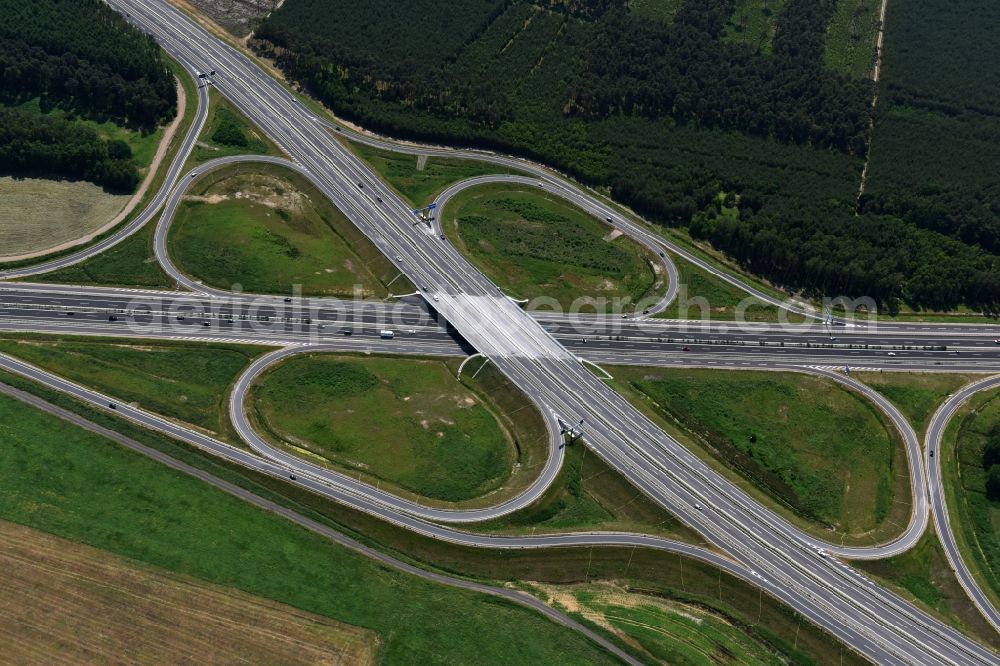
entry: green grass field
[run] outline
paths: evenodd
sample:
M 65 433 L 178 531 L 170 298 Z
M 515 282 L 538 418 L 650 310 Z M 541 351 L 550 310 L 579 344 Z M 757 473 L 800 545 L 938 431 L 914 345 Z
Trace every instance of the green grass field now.
M 136 341 L 80 337 L 6 335 L 0 338 L 0 351 L 43 368 L 61 376 L 164 416 L 182 421 L 237 442 L 238 438 L 231 432 L 226 407 L 230 386 L 243 368 L 267 348 L 247 345 L 230 345 L 218 343 L 189 343 L 165 341 Z
M 509 475 L 517 456 L 512 442 L 490 410 L 478 397 L 455 380 L 453 373 L 442 361 L 317 355 L 295 357 L 267 372 L 253 392 L 253 408 L 261 424 L 278 440 L 341 468 L 362 472 L 426 497 L 452 502 L 474 498 L 500 487 Z
M 268 598 L 377 632 L 382 642 L 381 663 L 507 663 L 525 658 L 530 663 L 607 663 L 612 660 L 585 639 L 519 607 L 426 582 L 379 565 L 185 475 L 177 473 L 7 397 L 0 397 L 0 430 L 4 453 L 0 458 L 0 517 L 173 571 Z
M 682 557 L 667 556 L 640 549 L 606 548 L 570 548 L 551 551 L 519 551 L 500 554 L 476 548 L 464 548 L 413 534 L 338 503 L 328 501 L 280 479 L 258 474 L 220 461 L 183 444 L 138 427 L 25 380 L 0 372 L 0 381 L 17 386 L 94 421 L 266 497 L 348 533 L 366 543 L 394 552 L 397 556 L 435 568 L 488 580 L 527 580 L 558 584 L 573 584 L 609 579 L 667 600 L 679 601 L 712 610 L 797 664 L 864 663 L 830 637 L 805 621 L 797 614 L 739 580 L 718 573 L 716 569 Z M 602 487 L 611 481 L 605 476 Z
M 975 379 L 974 375 L 943 373 L 873 372 L 858 372 L 852 373 L 856 379 L 864 382 L 884 395 L 907 417 L 917 434 L 922 436 L 927 424 L 934 412 L 955 390 Z
M 1000 502 L 992 501 L 987 497 L 985 490 L 987 470 L 983 465 L 983 449 L 989 438 L 997 436 L 992 432 L 1000 423 L 1000 391 L 994 390 L 978 394 L 956 414 L 944 437 L 939 454 L 953 531 L 964 558 L 987 594 L 991 596 L 995 605 L 1000 599 Z
M 866 535 L 883 526 L 890 514 L 905 524 L 908 509 L 899 503 L 910 495 L 898 476 L 906 477 L 905 461 L 900 463 L 901 447 L 879 413 L 861 398 L 824 379 L 799 374 L 756 371 L 722 372 L 716 370 L 629 368 L 612 368 L 617 383 L 632 393 L 632 401 L 642 400 L 663 417 L 675 422 L 710 455 L 804 517 L 856 538 Z
M 180 270 L 214 287 L 229 289 L 238 283 L 246 293 L 288 294 L 297 284 L 305 295 L 384 297 L 388 292 L 386 284 L 398 276 L 398 269 L 375 248 L 337 208 L 302 176 L 276 165 L 233 165 L 205 174 L 191 189 L 186 200 L 179 208 L 169 234 L 171 256 Z M 409 283 L 404 278 L 395 281 L 391 287 L 399 293 L 410 291 Z
M 185 172 L 198 165 L 211 160 L 232 155 L 257 154 L 262 155 L 284 156 L 283 152 L 225 98 L 213 88 L 209 88 L 209 101 L 210 109 L 208 118 L 197 143 L 185 165 Z M 243 144 L 225 143 L 219 131 L 222 125 L 227 125 L 235 129 L 243 138 Z
M 879 27 L 880 0 L 840 0 L 836 4 L 835 13 L 828 26 L 825 48 L 825 60 L 826 66 L 853 77 L 862 78 L 868 76 L 872 69 L 874 53 Z
M 623 236 L 606 240 L 611 228 L 580 210 L 542 191 L 522 186 L 488 185 L 467 190 L 455 197 L 441 214 L 442 227 L 459 249 L 504 290 L 516 298 L 545 297 L 565 309 L 573 307 L 574 300 L 583 297 L 606 300 L 600 311 L 609 311 L 615 298 L 632 303 L 665 290 L 662 277 L 656 274 L 650 264 L 652 255 Z M 593 312 L 596 307 L 584 304 L 581 311 Z
M 504 173 L 513 173 L 511 169 L 484 162 L 466 159 L 435 157 L 421 157 L 376 148 L 358 143 L 348 143 L 349 148 L 365 161 L 404 198 L 414 206 L 422 207 L 431 203 L 437 194 L 453 183 L 477 176 Z
M 754 51 L 759 50 L 764 53 L 770 53 L 772 41 L 776 29 L 778 16 L 784 4 L 784 0 L 738 0 L 733 14 L 726 25 L 723 39 L 730 42 L 743 44 Z

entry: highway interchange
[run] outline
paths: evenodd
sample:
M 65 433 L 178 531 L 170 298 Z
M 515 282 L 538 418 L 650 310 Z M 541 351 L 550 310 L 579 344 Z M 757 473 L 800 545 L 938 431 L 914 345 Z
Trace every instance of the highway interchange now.
M 833 557 L 883 557 L 904 551 L 919 540 L 931 513 L 952 558 L 939 476 L 924 472 L 937 466 L 921 456 L 919 441 L 902 416 L 880 396 L 830 367 L 1000 372 L 994 327 L 978 325 L 939 326 L 919 324 L 831 325 L 815 312 L 792 305 L 812 321 L 798 326 L 693 323 L 651 319 L 579 317 L 525 313 L 431 229 L 415 226 L 409 206 L 338 142 L 330 128 L 251 61 L 162 1 L 110 0 L 190 70 L 217 68 L 217 89 L 292 156 L 291 163 L 337 205 L 388 257 L 402 256 L 401 270 L 420 288 L 420 297 L 393 305 L 233 294 L 206 289 L 175 269 L 167 256 L 166 228 L 190 178 L 179 171 L 206 117 L 206 95 L 200 88 L 197 120 L 169 171 L 165 185 L 141 215 L 97 246 L 45 264 L 8 271 L 3 278 L 35 275 L 78 262 L 129 236 L 166 205 L 157 233 L 157 258 L 189 293 L 5 283 L 0 289 L 0 330 L 184 339 L 219 339 L 282 346 L 242 375 L 230 405 L 234 422 L 257 455 L 227 445 L 146 412 L 122 405 L 118 414 L 250 467 L 281 477 L 293 469 L 304 486 L 418 532 L 461 543 L 487 547 L 548 547 L 560 545 L 631 544 L 684 552 L 751 581 L 829 631 L 864 656 L 879 663 L 998 663 L 995 654 L 879 587 Z M 464 513 L 422 506 L 287 456 L 256 437 L 243 415 L 244 390 L 268 364 L 290 354 L 326 350 L 448 355 L 481 352 L 534 401 L 551 426 L 550 461 L 529 490 L 499 506 Z M 580 357 L 602 363 L 782 368 L 810 368 L 861 391 L 891 417 L 907 446 L 915 510 L 906 531 L 891 543 L 864 549 L 836 548 L 807 536 L 723 478 L 662 431 L 578 362 Z M 535 537 L 498 537 L 479 535 L 444 525 L 506 513 L 527 504 L 551 481 L 561 461 L 556 418 L 585 419 L 584 440 L 610 465 L 711 542 L 719 553 L 644 535 L 582 534 Z M 555 174 L 524 161 L 472 152 L 476 159 L 511 162 L 533 177 L 488 177 L 544 187 L 617 226 L 653 251 L 668 250 L 753 293 L 753 289 L 643 228 Z M 102 407 L 113 400 L 4 356 L 0 366 Z M 995 627 L 995 613 L 958 557 L 957 574 Z M 653 315 L 677 296 L 676 268 L 663 256 L 670 291 L 649 309 Z M 399 334 L 393 341 L 377 338 L 388 321 Z M 408 147 L 415 152 L 462 154 L 444 149 Z M 385 146 L 383 141 L 355 133 L 354 137 Z M 451 187 L 441 200 L 469 185 Z

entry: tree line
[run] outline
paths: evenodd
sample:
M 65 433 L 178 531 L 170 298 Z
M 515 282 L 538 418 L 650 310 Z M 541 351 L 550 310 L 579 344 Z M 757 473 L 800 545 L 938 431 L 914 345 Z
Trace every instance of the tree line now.
M 4 19 L 0 24 L 0 104 L 3 139 L 1 165 L 4 173 L 29 174 L 86 179 L 116 191 L 132 191 L 141 178 L 129 146 L 123 141 L 102 139 L 96 131 L 74 121 L 75 117 L 114 124 L 147 133 L 176 114 L 175 80 L 156 42 L 127 23 L 123 18 L 100 0 L 7 0 L 3 3 Z M 48 117 L 47 112 L 60 109 L 59 117 Z M 24 105 L 37 99 L 38 104 Z
M 0 162 L 5 172 L 20 175 L 47 176 L 53 175 L 90 181 L 114 191 L 132 192 L 140 181 L 138 166 L 132 158 L 132 151 L 128 144 L 120 140 L 103 140 L 93 128 L 63 118 L 25 113 L 0 107 Z

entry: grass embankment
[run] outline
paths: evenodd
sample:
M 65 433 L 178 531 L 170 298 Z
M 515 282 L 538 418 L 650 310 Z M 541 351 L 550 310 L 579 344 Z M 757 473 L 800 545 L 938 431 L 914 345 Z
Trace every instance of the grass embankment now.
M 209 96 L 210 112 L 196 145 L 185 164 L 184 173 L 200 164 L 218 158 L 235 155 L 267 155 L 285 157 L 284 152 L 267 137 L 260 129 L 238 110 L 224 97 L 213 88 L 209 86 Z
M 5 617 L 4 642 L 5 661 L 12 663 L 109 663 L 118 661 L 124 653 L 139 662 L 258 663 L 313 664 L 322 662 L 373 663 L 378 650 L 377 634 L 220 586 L 165 571 L 5 521 L 0 521 L 0 586 L 6 591 L 0 604 L 0 616 Z
M 242 441 L 232 430 L 226 408 L 230 385 L 253 358 L 267 350 L 263 347 L 214 343 L 189 343 L 165 341 L 136 341 L 82 338 L 63 336 L 1 336 L 0 351 L 121 400 L 167 417 L 190 424 L 235 443 Z
M 533 591 L 547 601 L 571 612 L 594 625 L 603 627 L 641 647 L 647 657 L 658 663 L 679 664 L 741 663 L 760 665 L 788 663 L 765 643 L 742 631 L 727 619 L 704 608 L 631 591 L 610 583 L 553 586 L 535 583 L 532 587 Z
M 287 294 L 300 287 L 304 295 L 385 297 L 390 289 L 401 294 L 413 288 L 394 266 L 331 202 L 301 175 L 277 165 L 244 164 L 224 167 L 201 176 L 179 208 L 168 235 L 171 257 L 179 269 L 211 286 L 228 290 L 238 283 L 244 291 L 254 293 Z
M 550 533 L 594 530 L 639 532 L 658 535 L 705 546 L 705 540 L 664 509 L 654 503 L 605 463 L 582 443 L 577 442 L 566 447 L 565 459 L 558 479 L 539 500 L 526 509 L 493 521 L 475 524 L 475 529 L 500 534 Z
M 258 474 L 222 462 L 183 444 L 139 428 L 22 379 L 0 372 L 0 381 L 16 386 L 184 461 L 345 532 L 367 544 L 386 549 L 398 557 L 436 569 L 486 580 L 530 580 L 561 584 L 612 580 L 660 597 L 714 610 L 796 663 L 864 663 L 835 640 L 771 598 L 760 595 L 759 590 L 695 561 L 637 549 L 611 548 L 571 548 L 536 552 L 520 551 L 501 553 L 473 548 L 463 548 L 416 535 L 336 503 L 330 502 L 279 479 Z
M 517 173 L 507 167 L 470 159 L 420 156 L 396 152 L 347 141 L 347 146 L 367 163 L 406 200 L 416 207 L 423 207 L 431 203 L 440 192 L 453 183 L 477 176 L 497 174 Z
M 672 254 L 678 272 L 680 289 L 674 302 L 656 317 L 674 319 L 709 320 L 763 322 L 784 322 L 799 323 L 805 321 L 803 317 L 764 303 L 740 289 L 713 276 L 699 267 Z
M 953 572 L 936 535 L 930 528 L 915 546 L 904 554 L 891 558 L 868 561 L 857 561 L 854 565 L 884 583 L 902 596 L 962 631 L 974 637 L 995 649 L 1000 649 L 1000 637 L 970 601 Z
M 0 422 L 3 430 L 4 454 L 0 459 L 0 517 L 172 571 L 258 595 L 378 633 L 380 641 L 380 660 L 386 663 L 506 663 L 522 659 L 532 663 L 607 663 L 610 659 L 585 639 L 517 606 L 436 585 L 386 568 L 194 479 L 169 469 L 7 397 L 0 397 Z
M 865 383 L 889 399 L 907 418 L 918 435 L 922 437 L 925 429 L 935 410 L 954 392 L 962 386 L 974 380 L 976 376 L 967 374 L 937 373 L 877 372 L 852 372 L 852 377 Z
M 952 529 L 964 560 L 984 591 L 991 598 L 993 605 L 1000 605 L 1000 502 L 991 500 L 986 493 L 986 479 L 988 471 L 984 466 L 983 451 L 986 443 L 1000 432 L 1000 390 L 991 390 L 975 395 L 956 413 L 944 434 L 939 455 Z
M 862 398 L 824 379 L 795 373 L 618 367 L 611 370 L 617 384 L 631 401 L 658 418 L 662 425 L 695 445 L 694 450 L 729 472 L 729 476 L 787 514 L 791 512 L 807 529 L 826 538 L 851 543 L 873 543 L 893 537 L 908 523 L 910 500 L 905 452 L 886 419 Z
M 612 228 L 580 210 L 537 188 L 505 185 L 487 185 L 466 190 L 455 197 L 441 214 L 442 228 L 461 251 L 506 292 L 517 298 L 546 297 L 565 309 L 572 308 L 575 300 L 582 297 L 607 300 L 598 310 L 611 312 L 615 298 L 633 304 L 645 297 L 654 297 L 665 289 L 664 277 L 656 273 L 651 263 L 655 257 L 626 237 L 614 234 Z M 595 307 L 584 304 L 581 311 L 593 312 Z
M 443 361 L 337 355 L 304 355 L 291 358 L 267 372 L 253 390 L 253 413 L 271 437 L 309 458 L 317 458 L 336 467 L 366 475 L 426 497 L 447 501 L 469 500 L 495 490 L 506 481 L 519 457 L 513 440 L 491 412 L 492 408 L 455 379 L 454 373 Z
M 113 247 L 89 259 L 74 265 L 27 279 L 27 281 L 60 284 L 72 284 L 138 287 L 154 289 L 172 289 L 177 286 L 164 272 L 157 261 L 153 247 L 153 234 L 159 215 L 140 229 Z

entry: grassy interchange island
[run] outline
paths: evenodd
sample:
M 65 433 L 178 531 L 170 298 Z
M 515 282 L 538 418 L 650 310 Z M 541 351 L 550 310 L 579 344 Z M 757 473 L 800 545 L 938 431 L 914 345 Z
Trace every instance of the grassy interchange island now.
M 362 357 L 339 355 L 295 356 L 270 369 L 259 379 L 251 397 L 251 409 L 264 434 L 310 460 L 316 460 L 353 473 L 358 473 L 427 498 L 452 502 L 473 499 L 495 491 L 508 482 L 512 474 L 532 475 L 521 466 L 534 467 L 547 456 L 547 437 L 543 426 L 518 439 L 508 426 L 511 418 L 502 416 L 487 396 L 480 395 L 455 379 L 454 369 L 443 361 L 382 357 Z M 519 418 L 533 419 L 535 415 L 523 414 Z
M 609 303 L 618 299 L 629 304 L 659 294 L 665 287 L 653 254 L 605 224 L 561 199 L 534 188 L 504 184 L 472 187 L 456 195 L 440 214 L 443 231 L 470 260 L 505 291 L 516 298 L 542 297 L 556 301 L 562 308 L 569 308 L 577 298 L 606 299 Z
M 991 470 L 997 463 L 998 440 L 1000 440 L 1000 390 L 989 390 L 974 396 L 955 416 L 943 439 L 941 455 L 942 473 L 948 495 L 948 506 L 955 529 L 956 541 L 967 555 L 966 560 L 983 589 L 996 604 L 1000 598 L 1000 540 L 997 530 L 1000 525 L 1000 491 L 990 482 Z
M 906 525 L 911 507 L 906 456 L 898 435 L 881 413 L 861 397 L 825 379 L 792 372 L 610 367 L 617 388 L 661 425 L 757 497 L 807 530 L 849 544 L 879 543 L 890 539 Z
M 301 175 L 276 165 L 244 164 L 223 167 L 202 175 L 189 192 L 170 229 L 168 240 L 171 256 L 181 270 L 213 287 L 228 289 L 238 282 L 244 291 L 254 293 L 290 293 L 294 285 L 301 285 L 303 295 L 386 297 L 390 283 L 400 294 L 408 291 L 409 282 L 335 206 Z

